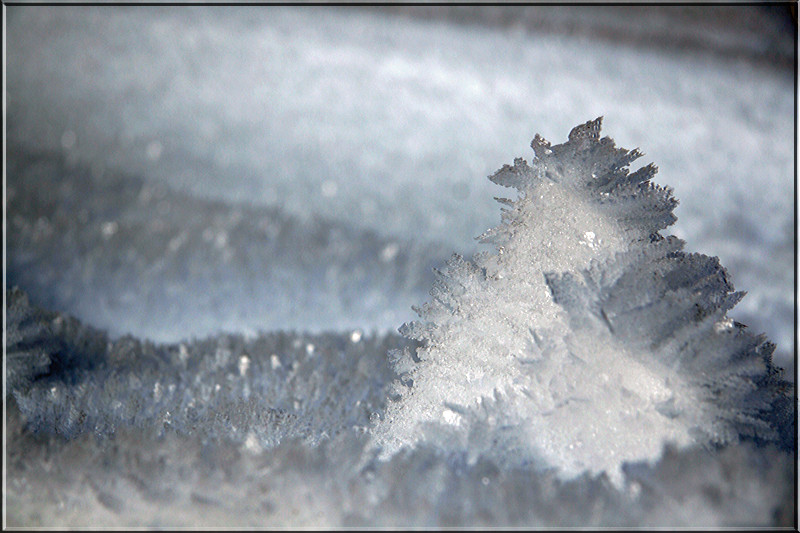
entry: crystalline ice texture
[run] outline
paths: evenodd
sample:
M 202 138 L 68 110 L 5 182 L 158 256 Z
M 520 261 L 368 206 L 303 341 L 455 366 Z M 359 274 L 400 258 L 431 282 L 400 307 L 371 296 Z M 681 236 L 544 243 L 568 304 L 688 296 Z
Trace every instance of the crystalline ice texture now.
M 623 462 L 657 458 L 666 442 L 678 445 L 725 443 L 744 435 L 774 440 L 776 412 L 786 408 L 785 386 L 769 358 L 774 347 L 762 338 L 743 332 L 724 315 L 740 299 L 715 258 L 680 252 L 684 242 L 658 233 L 675 221 L 672 191 L 649 182 L 657 170 L 652 164 L 630 173 L 628 166 L 643 154 L 616 147 L 609 137 L 600 138 L 600 118 L 574 128 L 566 143 L 554 146 L 537 135 L 531 144 L 536 156 L 530 164 L 519 158 L 490 177 L 495 183 L 518 190 L 517 200 L 502 199 L 502 224 L 479 237 L 495 246 L 495 254 L 480 253 L 471 261 L 455 255 L 437 276 L 429 302 L 416 309 L 422 320 L 403 325 L 400 333 L 424 343 L 416 352 L 393 353 L 395 370 L 402 376 L 395 389 L 398 396 L 374 431 L 385 458 L 406 444 L 433 439 L 456 450 L 482 442 L 502 461 L 536 463 L 570 477 L 585 471 L 606 472 L 619 483 Z

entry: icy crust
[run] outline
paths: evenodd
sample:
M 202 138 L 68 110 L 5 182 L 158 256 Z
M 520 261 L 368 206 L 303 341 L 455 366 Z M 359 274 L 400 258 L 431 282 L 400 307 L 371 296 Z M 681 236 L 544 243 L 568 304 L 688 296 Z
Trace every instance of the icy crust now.
M 476 431 L 475 419 L 484 420 L 488 453 L 502 463 L 531 464 L 569 478 L 584 472 L 606 472 L 614 482 L 621 483 L 623 463 L 657 458 L 666 442 L 680 446 L 722 444 L 747 436 L 766 441 L 790 434 L 792 412 L 787 393 L 789 388 L 770 361 L 774 345 L 734 324 L 725 315 L 744 294 L 735 292 L 716 258 L 680 252 L 683 242 L 673 237 L 665 239 L 658 233 L 674 222 L 672 191 L 649 182 L 657 170 L 652 164 L 630 173 L 628 166 L 642 153 L 615 147 L 613 140 L 599 137 L 601 118 L 573 128 L 566 143 L 554 146 L 537 135 L 531 143 L 536 156 L 530 165 L 519 158 L 490 177 L 493 182 L 518 190 L 517 200 L 502 199 L 502 224 L 479 237 L 496 248 L 495 254 L 481 253 L 471 261 L 455 255 L 437 275 L 429 302 L 415 309 L 423 320 L 403 325 L 400 333 L 423 344 L 419 349 L 391 355 L 400 378 L 394 389 L 399 398 L 372 431 L 385 459 L 405 446 L 433 439 L 446 449 L 463 450 L 466 436 Z
M 120 427 L 111 441 L 84 434 L 70 441 L 54 435 L 28 433 L 11 401 L 7 426 L 7 524 L 11 527 L 258 527 L 294 528 L 401 527 L 658 527 L 791 526 L 794 519 L 793 465 L 789 454 L 741 443 L 710 456 L 705 450 L 667 448 L 660 462 L 627 465 L 624 490 L 619 490 L 604 476 L 582 475 L 567 481 L 554 474 L 521 467 L 507 468 L 484 456 L 472 461 L 462 454 L 447 454 L 435 446 L 425 445 L 396 454 L 388 462 L 375 459 L 365 436 L 347 431 L 312 448 L 299 439 L 287 439 L 274 447 L 258 450 L 242 445 L 208 446 L 195 436 L 152 428 Z
M 463 412 L 471 432 L 432 432 L 430 441 L 381 461 L 364 426 L 367 417 L 381 414 L 393 373 L 382 354 L 409 342 L 399 337 L 374 338 L 355 332 L 314 337 L 285 333 L 248 341 L 234 335 L 183 344 L 155 345 L 129 338 L 109 343 L 108 336 L 67 316 L 33 307 L 23 292 L 7 292 L 7 332 L 17 353 L 24 362 L 7 398 L 6 438 L 7 526 L 16 527 L 392 527 L 742 526 L 791 526 L 794 517 L 793 456 L 773 446 L 739 442 L 710 455 L 703 449 L 665 447 L 658 461 L 626 464 L 622 484 L 586 471 L 567 481 L 556 472 L 505 460 L 495 452 L 499 443 L 513 453 L 518 431 L 497 425 L 488 400 L 481 409 Z M 50 364 L 43 366 L 23 354 L 46 353 Z M 454 451 L 449 437 L 460 439 L 464 450 Z M 194 399 L 196 417 L 181 408 Z M 506 399 L 497 398 L 499 411 L 507 408 Z M 288 410 L 275 417 L 281 404 Z
M 396 375 L 384 357 L 385 351 L 408 346 L 410 342 L 396 335 L 365 335 L 358 329 L 347 335 L 277 332 L 246 338 L 240 335 L 225 335 L 185 343 L 157 344 L 128 336 L 112 341 L 104 332 L 83 325 L 72 317 L 31 306 L 24 292 L 13 290 L 8 292 L 9 339 L 28 339 L 9 343 L 7 393 L 14 398 L 30 432 L 55 434 L 71 440 L 86 432 L 101 438 L 112 438 L 118 429 L 129 427 L 151 430 L 157 435 L 169 431 L 195 436 L 199 442 L 217 445 L 233 442 L 255 449 L 269 448 L 289 437 L 316 444 L 344 430 L 364 433 L 374 412 L 383 410 L 389 385 Z

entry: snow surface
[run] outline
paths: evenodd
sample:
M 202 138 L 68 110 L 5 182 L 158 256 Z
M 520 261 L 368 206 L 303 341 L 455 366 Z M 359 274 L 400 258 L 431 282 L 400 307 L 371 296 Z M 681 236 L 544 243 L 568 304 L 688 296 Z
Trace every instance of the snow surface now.
M 467 256 L 481 248 L 473 239 L 498 222 L 498 188 L 485 177 L 529 150 L 534 132 L 559 142 L 574 125 L 603 114 L 604 128 L 622 147 L 641 147 L 660 168 L 657 183 L 671 186 L 681 203 L 671 232 L 687 241 L 686 250 L 719 256 L 738 289 L 749 293 L 730 315 L 779 344 L 775 363 L 791 369 L 793 288 L 792 206 L 794 83 L 790 72 L 755 62 L 701 52 L 667 51 L 570 36 L 411 19 L 352 8 L 7 7 L 7 289 L 18 284 L 45 313 L 20 324 L 21 383 L 49 371 L 8 405 L 8 516 L 11 524 L 28 525 L 639 525 L 696 525 L 791 524 L 794 517 L 793 460 L 786 452 L 743 442 L 712 455 L 703 450 L 666 448 L 660 459 L 625 464 L 615 480 L 588 472 L 566 480 L 531 464 L 507 465 L 484 453 L 495 431 L 479 419 L 465 441 L 466 456 L 433 441 L 380 461 L 362 433 L 384 413 L 395 374 L 385 354 L 406 342 L 393 333 L 429 295 L 433 273 L 454 251 Z M 71 359 L 92 353 L 91 364 Z

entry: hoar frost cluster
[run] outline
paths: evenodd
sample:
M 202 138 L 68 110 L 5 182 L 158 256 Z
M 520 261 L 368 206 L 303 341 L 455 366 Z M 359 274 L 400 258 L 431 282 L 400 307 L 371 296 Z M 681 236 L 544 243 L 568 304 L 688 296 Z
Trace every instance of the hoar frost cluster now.
M 10 525 L 225 526 L 604 526 L 789 524 L 794 507 L 791 476 L 796 439 L 790 388 L 770 359 L 774 346 L 726 316 L 741 298 L 716 258 L 683 252 L 683 241 L 659 233 L 674 222 L 672 191 L 651 184 L 655 166 L 628 171 L 640 152 L 617 148 L 609 138 L 600 138 L 599 118 L 575 128 L 566 143 L 554 146 L 536 135 L 532 163 L 519 159 L 490 177 L 495 183 L 518 190 L 517 200 L 503 199 L 502 224 L 479 238 L 496 248 L 468 260 L 456 254 L 438 274 L 429 301 L 417 310 L 423 320 L 402 326 L 403 336 L 370 334 L 358 329 L 316 334 L 275 331 L 251 336 L 219 334 L 200 340 L 160 344 L 127 336 L 116 338 L 62 313 L 46 310 L 20 289 L 6 291 L 7 508 Z M 36 260 L 60 235 L 38 232 L 36 220 L 54 212 L 69 221 L 69 204 L 42 205 L 36 186 L 56 176 L 74 190 L 92 190 L 91 184 L 58 164 L 47 164 L 30 174 L 12 166 L 15 271 Z M 223 224 L 232 240 L 261 243 L 251 224 Z M 68 222 L 64 243 L 93 245 L 78 222 Z M 117 233 L 146 227 L 148 202 L 139 202 L 135 224 L 118 226 Z M 216 207 L 185 200 L 181 214 L 205 205 L 210 220 L 221 214 Z M 187 231 L 189 241 L 201 241 L 202 216 Z M 28 283 L 44 296 L 59 282 Z M 231 256 L 231 260 L 264 265 L 261 255 L 250 259 Z M 177 256 L 158 268 L 181 270 Z M 202 265 L 206 257 L 192 253 L 190 265 Z M 79 282 L 68 277 L 63 290 L 74 291 Z M 187 223 L 177 215 L 170 232 Z
M 775 346 L 725 316 L 744 294 L 735 291 L 718 259 L 682 251 L 683 241 L 659 233 L 675 221 L 672 191 L 650 182 L 657 170 L 652 164 L 630 173 L 629 164 L 643 154 L 616 147 L 612 139 L 600 137 L 601 117 L 573 129 L 566 143 L 554 146 L 537 135 L 532 142 L 535 157 L 530 164 L 519 158 L 490 177 L 495 183 L 518 190 L 518 199 L 496 198 L 503 205 L 502 224 L 478 238 L 495 246 L 495 253 L 479 253 L 471 262 L 455 254 L 433 284 L 432 300 L 416 310 L 423 320 L 403 325 L 400 333 L 423 343 L 415 353 L 407 349 L 392 354 L 400 379 L 395 388 L 396 399 L 374 429 L 375 442 L 387 457 L 402 447 L 430 439 L 449 449 L 488 453 L 502 463 L 537 465 L 569 479 L 586 471 L 606 473 L 620 484 L 624 462 L 656 459 L 662 453 L 664 444 L 713 446 L 737 441 L 740 436 L 777 441 L 776 419 L 788 412 L 787 387 L 769 358 Z

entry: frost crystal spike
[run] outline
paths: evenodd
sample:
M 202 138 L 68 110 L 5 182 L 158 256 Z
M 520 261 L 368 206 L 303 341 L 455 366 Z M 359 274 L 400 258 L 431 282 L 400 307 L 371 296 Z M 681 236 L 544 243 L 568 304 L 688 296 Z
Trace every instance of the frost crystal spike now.
M 651 164 L 631 172 L 629 166 L 643 153 L 616 147 L 612 138 L 600 137 L 601 117 L 572 129 L 566 143 L 554 146 L 537 134 L 531 143 L 535 156 L 530 164 L 520 157 L 488 178 L 495 183 L 518 190 L 517 200 L 501 198 L 503 222 L 478 238 L 495 246 L 495 253 L 482 252 L 469 261 L 455 254 L 437 277 L 429 302 L 415 309 L 422 320 L 403 325 L 400 333 L 423 343 L 414 354 L 408 350 L 391 354 L 400 379 L 394 386 L 397 398 L 374 428 L 375 441 L 385 456 L 420 441 L 436 441 L 453 451 L 481 450 L 502 462 L 538 464 L 567 478 L 585 472 L 606 472 L 619 483 L 623 462 L 656 459 L 666 444 L 713 446 L 748 438 L 794 446 L 788 386 L 770 360 L 775 346 L 725 316 L 741 298 L 716 258 L 682 252 L 683 240 L 659 234 L 676 220 L 671 189 L 650 183 L 658 168 Z

